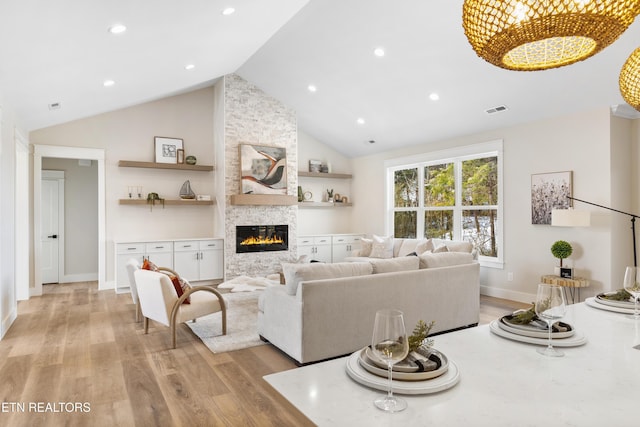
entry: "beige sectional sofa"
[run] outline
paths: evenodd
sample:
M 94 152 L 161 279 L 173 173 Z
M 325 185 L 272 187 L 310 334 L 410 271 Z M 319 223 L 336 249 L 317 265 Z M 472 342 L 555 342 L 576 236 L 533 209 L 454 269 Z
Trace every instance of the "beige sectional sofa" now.
M 370 343 L 375 312 L 383 308 L 395 308 L 403 311 L 409 334 L 419 320 L 436 321 L 432 334 L 477 325 L 479 318 L 479 265 L 470 252 L 426 253 L 422 255 L 329 264 L 314 263 L 310 264 L 283 265 L 285 285 L 266 288 L 259 301 L 258 332 L 263 339 L 270 342 L 300 364 L 304 364 L 344 355 L 362 348 Z

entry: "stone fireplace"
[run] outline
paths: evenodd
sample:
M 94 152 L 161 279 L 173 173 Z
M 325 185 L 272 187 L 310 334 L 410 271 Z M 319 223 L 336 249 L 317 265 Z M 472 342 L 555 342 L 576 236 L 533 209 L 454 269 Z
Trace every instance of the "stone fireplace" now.
M 236 226 L 236 253 L 260 252 L 281 251 L 288 251 L 288 225 L 252 225 L 250 226 Z

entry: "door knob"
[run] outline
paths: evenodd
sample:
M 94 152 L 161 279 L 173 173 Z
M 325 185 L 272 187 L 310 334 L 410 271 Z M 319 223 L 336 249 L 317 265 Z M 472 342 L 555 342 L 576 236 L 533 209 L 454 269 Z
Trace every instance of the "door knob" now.
M 57 234 L 53 234 L 46 237 L 55 239 L 58 237 Z

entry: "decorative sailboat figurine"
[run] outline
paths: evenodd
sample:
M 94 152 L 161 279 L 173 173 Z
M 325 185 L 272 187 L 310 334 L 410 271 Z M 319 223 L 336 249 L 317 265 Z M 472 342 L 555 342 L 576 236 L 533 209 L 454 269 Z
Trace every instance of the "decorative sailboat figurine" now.
M 179 194 L 181 199 L 194 199 L 197 197 L 196 196 L 192 189 L 191 190 L 190 181 L 188 180 L 183 183 Z

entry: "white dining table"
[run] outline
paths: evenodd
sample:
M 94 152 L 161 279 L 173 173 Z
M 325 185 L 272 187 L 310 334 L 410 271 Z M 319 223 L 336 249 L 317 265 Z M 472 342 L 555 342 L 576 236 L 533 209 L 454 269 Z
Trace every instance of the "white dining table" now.
M 523 427 L 528 426 L 595 426 L 640 427 L 640 323 L 623 314 L 597 309 L 580 302 L 569 306 L 563 321 L 572 325 L 577 334 L 584 334 L 587 343 L 573 347 L 562 347 L 565 357 L 551 358 L 543 356 L 536 351 L 538 345 L 515 341 L 492 333 L 489 324 L 433 337 L 436 348 L 454 362 L 459 371 L 459 381 L 448 389 L 433 393 L 401 396 L 408 401 L 408 410 L 390 415 L 376 408 L 372 400 L 385 392 L 373 389 L 353 380 L 345 371 L 349 356 L 265 376 L 265 380 L 313 422 L 320 426 L 495 426 Z

